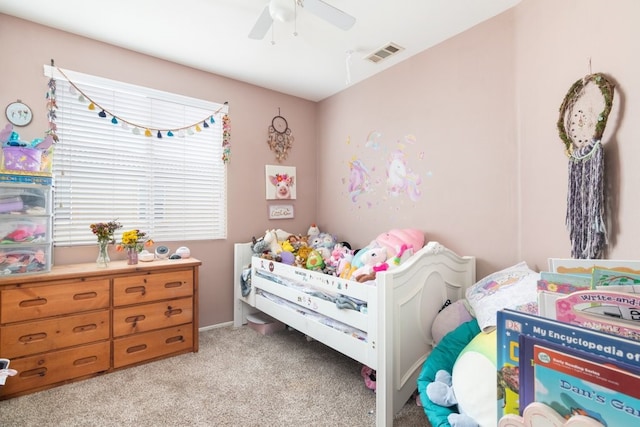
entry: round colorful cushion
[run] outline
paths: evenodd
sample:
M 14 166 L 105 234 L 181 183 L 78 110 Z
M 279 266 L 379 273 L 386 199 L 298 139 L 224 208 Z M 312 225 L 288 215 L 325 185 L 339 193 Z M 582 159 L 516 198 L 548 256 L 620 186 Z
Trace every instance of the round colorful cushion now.
M 437 346 L 432 351 L 424 363 L 417 380 L 418 390 L 424 411 L 433 427 L 449 426 L 448 416 L 456 411 L 457 407 L 445 407 L 437 405 L 431 401 L 427 395 L 426 390 L 427 385 L 435 381 L 436 373 L 440 370 L 444 370 L 448 372 L 452 372 L 456 359 L 460 353 L 481 331 L 475 318 L 460 325 L 455 329 L 445 335 Z M 494 378 L 493 384 L 497 383 Z

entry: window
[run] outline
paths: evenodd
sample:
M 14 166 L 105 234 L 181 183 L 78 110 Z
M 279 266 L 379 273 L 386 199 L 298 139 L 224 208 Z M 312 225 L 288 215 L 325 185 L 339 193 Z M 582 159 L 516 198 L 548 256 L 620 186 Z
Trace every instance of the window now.
M 59 141 L 54 148 L 53 164 L 54 186 L 54 242 L 57 247 L 96 243 L 89 227 L 91 223 L 117 219 L 125 230 L 137 228 L 147 232 L 156 241 L 182 241 L 226 238 L 226 167 L 222 159 L 222 117 L 228 112 L 226 105 L 191 98 L 56 68 L 45 66 L 45 75 L 56 80 L 56 122 Z

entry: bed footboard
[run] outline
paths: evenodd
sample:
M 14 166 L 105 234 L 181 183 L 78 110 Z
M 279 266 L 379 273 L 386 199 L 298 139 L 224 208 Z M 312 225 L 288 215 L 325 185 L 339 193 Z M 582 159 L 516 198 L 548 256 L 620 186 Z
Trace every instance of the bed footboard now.
M 437 242 L 430 242 L 398 269 L 378 274 L 377 279 L 378 322 L 377 333 L 378 346 L 377 389 L 377 426 L 392 426 L 393 417 L 406 403 L 416 389 L 417 379 L 423 364 L 431 351 L 433 343 L 431 327 L 437 314 L 447 300 L 455 301 L 463 297 L 467 288 L 475 283 L 475 257 L 460 257 Z

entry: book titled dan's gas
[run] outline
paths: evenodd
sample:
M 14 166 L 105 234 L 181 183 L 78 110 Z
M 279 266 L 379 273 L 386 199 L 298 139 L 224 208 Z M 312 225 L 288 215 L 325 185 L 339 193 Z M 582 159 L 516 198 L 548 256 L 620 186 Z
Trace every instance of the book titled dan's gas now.
M 520 388 L 520 346 L 519 341 L 520 335 L 532 336 L 546 341 L 594 354 L 614 362 L 640 365 L 640 342 L 576 325 L 568 324 L 551 319 L 513 310 L 505 309 L 497 312 L 497 346 L 498 400 L 497 405 L 498 419 L 507 414 L 521 414 L 519 398 Z
M 630 426 L 640 424 L 640 366 L 619 362 L 588 352 L 525 335 L 520 335 L 521 370 L 520 375 L 521 390 L 520 397 L 520 407 L 525 408 L 533 402 L 544 403 L 566 419 L 578 414 L 589 417 L 605 426 Z

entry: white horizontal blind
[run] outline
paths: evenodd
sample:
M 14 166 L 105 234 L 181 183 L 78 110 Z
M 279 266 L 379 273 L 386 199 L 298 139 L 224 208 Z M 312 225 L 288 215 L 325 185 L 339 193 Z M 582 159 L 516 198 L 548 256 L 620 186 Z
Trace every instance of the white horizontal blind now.
M 145 231 L 156 241 L 182 241 L 226 238 L 226 167 L 222 159 L 222 117 L 227 111 L 227 106 L 64 70 L 62 75 L 56 68 L 45 66 L 45 76 L 56 78 L 57 132 L 60 140 L 54 147 L 53 167 L 54 181 L 54 242 L 57 247 L 96 243 L 89 224 L 117 219 L 124 227 L 115 234 L 118 239 L 122 231 L 136 228 Z M 97 104 L 94 110 L 89 109 L 89 99 Z M 104 119 L 98 116 L 102 109 L 108 112 Z M 152 137 L 144 136 L 145 129 L 151 129 Z M 167 135 L 172 128 L 174 136 Z M 157 138 L 158 129 L 163 138 Z

